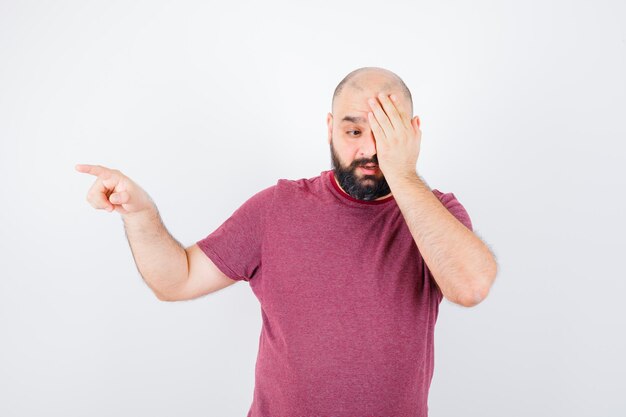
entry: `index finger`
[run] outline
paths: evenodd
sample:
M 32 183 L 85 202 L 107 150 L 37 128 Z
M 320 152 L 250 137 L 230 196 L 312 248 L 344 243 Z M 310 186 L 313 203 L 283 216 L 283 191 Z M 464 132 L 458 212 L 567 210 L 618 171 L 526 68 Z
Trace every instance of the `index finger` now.
M 396 96 L 392 94 L 394 98 L 390 100 L 390 96 L 382 92 L 378 94 L 380 102 L 381 102 L 386 113 L 390 119 L 395 129 L 399 129 L 402 125 L 406 128 L 410 128 L 410 124 L 407 119 L 402 112 L 397 104 Z
M 76 166 L 75 164 L 75 169 L 80 172 L 86 173 L 97 176 L 101 176 L 101 175 L 106 173 L 110 173 L 110 170 L 107 168 L 99 165 L 77 164 Z
M 412 117 L 408 117 L 408 114 L 405 113 L 398 104 L 399 104 L 397 95 L 395 94 L 391 94 L 390 97 L 392 101 L 395 105 L 397 111 L 402 121 L 407 128 L 411 128 L 411 121 Z

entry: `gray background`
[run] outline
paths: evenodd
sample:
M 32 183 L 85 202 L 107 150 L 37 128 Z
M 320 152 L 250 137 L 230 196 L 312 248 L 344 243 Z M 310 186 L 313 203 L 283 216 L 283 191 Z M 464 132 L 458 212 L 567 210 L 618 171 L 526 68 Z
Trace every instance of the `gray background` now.
M 432 188 L 454 193 L 468 211 L 476 231 L 495 251 L 501 270 L 487 300 L 470 310 L 443 300 L 436 331 L 436 367 L 429 400 L 431 416 L 593 416 L 626 414 L 624 391 L 624 250 L 626 102 L 626 7 L 622 1 L 318 2 L 306 5 L 289 2 L 135 1 L 0 1 L 0 229 L 0 416 L 107 416 L 120 415 L 244 416 L 251 404 L 261 319 L 258 301 L 245 281 L 190 302 L 161 303 L 142 281 L 135 268 L 119 214 L 95 210 L 84 200 L 94 178 L 74 171 L 75 163 L 100 164 L 121 170 L 147 190 L 154 199 L 170 232 L 186 246 L 212 232 L 251 195 L 281 178 L 310 178 L 330 168 L 325 121 L 334 87 L 351 69 L 372 64 L 398 72 L 412 91 L 422 126 L 422 144 L 417 169 Z

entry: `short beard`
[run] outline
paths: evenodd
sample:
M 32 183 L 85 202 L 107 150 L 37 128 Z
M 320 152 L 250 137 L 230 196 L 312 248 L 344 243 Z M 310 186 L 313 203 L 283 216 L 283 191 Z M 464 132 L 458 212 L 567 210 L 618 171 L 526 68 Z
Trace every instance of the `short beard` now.
M 338 182 L 343 190 L 349 195 L 358 200 L 371 201 L 387 195 L 391 192 L 389 185 L 383 175 L 379 178 L 376 174 L 372 175 L 365 175 L 360 178 L 355 173 L 359 166 L 369 163 L 374 163 L 378 165 L 376 154 L 372 160 L 354 160 L 351 165 L 347 169 L 342 166 L 335 152 L 331 139 L 330 147 L 331 159 L 331 166 Z

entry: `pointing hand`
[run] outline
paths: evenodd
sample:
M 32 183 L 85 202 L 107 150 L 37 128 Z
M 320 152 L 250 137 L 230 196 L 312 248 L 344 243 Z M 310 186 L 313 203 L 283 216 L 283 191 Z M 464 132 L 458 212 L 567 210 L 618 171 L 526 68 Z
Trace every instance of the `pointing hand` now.
M 148 194 L 138 185 L 119 171 L 115 169 L 111 169 L 98 165 L 77 164 L 74 168 L 80 172 L 90 174 L 96 176 L 96 180 L 87 193 L 87 200 L 95 209 L 104 209 L 110 212 L 116 211 L 122 214 L 134 213 L 155 208 L 154 203 Z

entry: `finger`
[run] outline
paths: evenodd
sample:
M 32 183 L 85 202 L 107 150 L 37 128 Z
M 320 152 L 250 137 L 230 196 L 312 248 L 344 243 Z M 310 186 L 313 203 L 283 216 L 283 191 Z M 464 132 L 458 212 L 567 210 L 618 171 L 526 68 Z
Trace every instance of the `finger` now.
M 74 168 L 80 172 L 85 173 L 86 173 L 97 176 L 106 175 L 104 174 L 110 173 L 111 170 L 105 167 L 99 165 L 77 164 Z
M 381 92 L 378 94 L 378 98 L 382 106 L 394 129 L 394 130 L 399 131 L 404 128 L 406 128 L 395 106 L 392 102 L 389 97 L 386 93 Z
M 371 97 L 368 101 L 376 119 L 382 128 L 385 133 L 385 136 L 388 137 L 392 135 L 394 129 L 389 120 L 387 116 L 377 100 Z
M 98 178 L 90 188 L 87 194 L 87 200 L 94 208 L 99 209 L 108 209 L 109 211 L 113 210 L 113 206 L 108 199 L 108 194 L 113 190 L 108 190 L 104 185 L 101 178 Z
M 129 193 L 125 191 L 120 191 L 122 192 L 117 192 L 110 195 L 108 199 L 110 202 L 116 205 L 119 205 L 128 203 L 130 199 L 130 197 Z
M 368 112 L 368 117 L 370 125 L 371 128 L 374 134 L 375 139 L 378 143 L 379 140 L 385 140 L 386 138 L 385 134 L 382 128 L 372 112 Z
M 411 120 L 405 112 L 400 109 L 402 108 L 398 106 L 399 104 L 397 96 L 395 94 L 391 94 L 390 97 L 395 106 L 396 109 L 402 121 L 404 126 L 408 129 L 411 127 Z
M 76 168 L 82 172 L 88 173 L 97 176 L 102 182 L 106 188 L 110 190 L 114 190 L 122 180 L 123 176 L 121 172 L 116 169 L 112 169 L 99 165 L 77 165 Z

